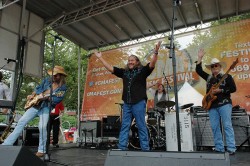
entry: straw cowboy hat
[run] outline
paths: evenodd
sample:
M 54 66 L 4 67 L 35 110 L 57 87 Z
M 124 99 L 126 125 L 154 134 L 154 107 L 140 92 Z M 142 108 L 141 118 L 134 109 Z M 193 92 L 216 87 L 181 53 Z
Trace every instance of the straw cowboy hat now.
M 213 58 L 210 63 L 211 64 L 205 65 L 206 68 L 211 69 L 211 65 L 218 64 L 220 64 L 222 68 L 225 68 L 226 67 L 226 63 L 224 62 L 222 62 L 216 58 Z
M 53 75 L 60 74 L 67 76 L 67 74 L 65 72 L 63 67 L 61 66 L 54 66 L 53 73 Z M 50 75 L 52 75 L 52 69 L 49 69 L 47 73 Z

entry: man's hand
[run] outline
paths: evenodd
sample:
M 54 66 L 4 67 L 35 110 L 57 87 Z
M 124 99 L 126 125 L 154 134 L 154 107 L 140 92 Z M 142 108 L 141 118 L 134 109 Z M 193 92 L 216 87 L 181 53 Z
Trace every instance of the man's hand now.
M 3 114 L 7 114 L 8 113 L 8 109 L 6 108 L 2 108 L 2 112 Z
M 205 53 L 204 49 L 199 49 L 198 54 L 198 58 L 202 59 L 205 54 Z
M 97 58 L 98 58 L 102 57 L 102 53 L 97 51 L 96 49 L 94 52 L 94 53 Z
M 218 89 L 212 88 L 212 94 L 217 94 L 222 92 L 222 89 L 216 88 Z
M 162 42 L 163 41 L 159 41 L 155 47 L 155 50 L 158 54 L 158 51 Z
M 27 98 L 27 100 L 29 100 L 33 98 L 35 96 L 33 95 L 28 95 Z

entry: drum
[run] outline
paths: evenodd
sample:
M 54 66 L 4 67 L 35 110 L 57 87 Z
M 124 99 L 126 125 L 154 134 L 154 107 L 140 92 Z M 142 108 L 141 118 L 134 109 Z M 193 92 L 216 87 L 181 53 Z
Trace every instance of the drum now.
M 131 127 L 129 137 L 129 146 L 133 148 L 134 149 L 140 150 L 141 149 L 140 145 L 139 136 L 138 129 L 136 123 L 134 123 Z M 150 141 L 149 144 L 151 150 L 152 148 L 153 142 L 151 140 L 151 134 L 152 126 L 148 125 L 147 125 L 148 133 L 148 137 Z
M 147 115 L 148 113 L 147 124 L 152 125 L 156 125 L 157 121 L 155 113 L 155 111 L 149 111 L 148 110 Z
M 165 129 L 165 118 L 164 120 L 160 120 L 160 127 L 164 127 Z

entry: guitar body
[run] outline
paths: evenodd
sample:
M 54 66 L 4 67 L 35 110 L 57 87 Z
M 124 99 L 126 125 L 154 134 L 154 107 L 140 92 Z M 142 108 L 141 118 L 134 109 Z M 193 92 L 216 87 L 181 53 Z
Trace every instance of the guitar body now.
M 210 93 L 207 93 L 204 97 L 202 101 L 202 106 L 204 110 L 208 111 L 210 109 L 211 105 L 213 102 L 213 101 L 217 99 L 217 96 L 216 96 L 211 93 L 212 91 L 211 92 L 212 87 L 209 92 Z
M 41 97 L 40 99 L 38 95 L 35 95 L 35 96 L 31 98 L 28 100 L 27 101 L 24 107 L 26 109 L 32 108 L 31 107 L 39 104 L 41 100 L 40 101 Z

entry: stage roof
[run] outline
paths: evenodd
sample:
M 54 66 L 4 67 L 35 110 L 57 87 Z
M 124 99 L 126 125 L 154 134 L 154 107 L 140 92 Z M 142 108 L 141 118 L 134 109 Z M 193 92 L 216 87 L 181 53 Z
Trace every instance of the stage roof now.
M 47 25 L 49 25 L 57 32 L 87 50 L 125 42 L 163 33 L 171 31 L 173 7 L 173 0 L 27 0 L 26 8 L 44 19 Z M 177 6 L 176 14 L 175 29 L 179 29 L 228 17 L 250 12 L 250 5 L 249 0 L 183 0 L 181 6 Z M 17 2 L 22 6 L 22 1 Z

